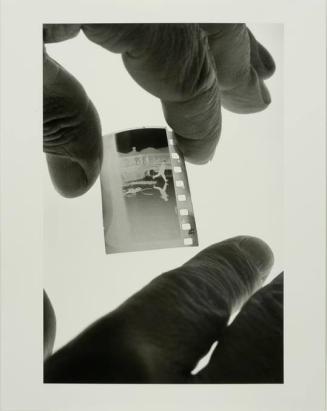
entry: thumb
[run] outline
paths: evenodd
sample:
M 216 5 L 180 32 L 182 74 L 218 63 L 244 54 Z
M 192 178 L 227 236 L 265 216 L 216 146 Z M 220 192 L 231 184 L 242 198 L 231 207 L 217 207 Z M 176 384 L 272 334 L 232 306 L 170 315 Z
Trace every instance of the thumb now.
M 52 181 L 58 192 L 66 197 L 75 197 L 85 193 L 94 183 L 100 171 L 102 160 L 102 142 L 100 121 L 96 110 L 80 83 L 58 63 L 44 53 L 43 76 L 43 148 L 46 153 L 49 170 Z

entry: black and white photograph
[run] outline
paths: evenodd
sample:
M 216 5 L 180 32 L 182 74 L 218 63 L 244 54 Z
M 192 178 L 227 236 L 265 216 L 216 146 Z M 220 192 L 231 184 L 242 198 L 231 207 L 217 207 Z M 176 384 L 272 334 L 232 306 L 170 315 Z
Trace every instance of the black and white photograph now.
M 43 99 L 44 149 L 47 165 L 44 177 L 52 182 L 52 195 L 66 199 L 57 210 L 56 201 L 47 201 L 45 212 L 46 262 L 44 301 L 44 384 L 181 384 L 284 384 L 284 313 L 282 214 L 283 187 L 282 174 L 283 147 L 282 74 L 282 25 L 261 25 L 252 28 L 244 23 L 186 24 L 109 24 L 47 24 L 43 25 L 44 57 L 44 86 Z M 81 208 L 85 199 L 97 196 L 97 217 L 102 210 L 103 222 L 92 225 L 95 242 L 89 235 L 87 221 Z M 102 90 L 99 64 L 108 73 L 112 73 L 115 56 L 123 59 L 113 79 L 117 86 L 109 94 L 97 95 L 91 85 Z M 53 250 L 59 251 L 50 232 L 55 227 L 58 239 L 72 252 L 70 266 L 66 257 L 62 268 L 53 260 Z M 78 283 L 74 297 L 81 302 L 87 298 L 76 313 L 63 320 L 60 314 L 72 297 L 70 280 Z M 66 212 L 69 200 L 74 216 L 64 227 L 55 216 L 60 210 Z M 56 52 L 75 42 L 77 49 L 70 62 Z M 71 64 L 78 59 L 78 49 L 84 65 L 87 56 L 88 65 L 80 76 Z M 163 114 L 160 120 L 151 113 L 155 106 Z M 104 246 L 99 244 L 99 229 L 103 226 Z M 90 271 L 90 278 L 80 266 L 82 259 Z M 62 326 L 76 331 L 64 337 Z M 116 297 L 108 299 L 108 287 L 112 287 Z M 272 46 L 272 51 L 261 43 L 265 37 Z M 89 79 L 82 77 L 93 70 L 98 74 Z M 143 274 L 147 269 L 157 273 L 151 278 Z M 121 127 L 114 128 L 114 117 L 120 120 Z M 91 265 L 90 252 L 98 261 Z M 132 99 L 135 87 L 141 92 Z M 65 276 L 63 289 L 59 273 Z M 270 79 L 275 79 L 270 92 Z
M 134 130 L 130 130 L 103 137 L 104 155 L 101 173 L 102 202 L 104 222 L 105 245 L 107 253 L 111 253 L 183 246 L 198 246 L 195 222 L 187 176 L 182 154 L 177 152 L 174 136 L 168 130 L 159 128 L 143 128 Z
M 326 23 L 322 17 L 327 9 L 322 0 L 293 4 L 291 0 L 271 2 L 211 1 L 189 2 L 168 0 L 138 5 L 129 0 L 63 1 L 33 0 L 29 2 L 2 0 L 1 28 L 1 201 L 1 411 L 104 411 L 168 411 L 260 411 L 323 411 L 325 390 L 326 180 L 326 88 Z

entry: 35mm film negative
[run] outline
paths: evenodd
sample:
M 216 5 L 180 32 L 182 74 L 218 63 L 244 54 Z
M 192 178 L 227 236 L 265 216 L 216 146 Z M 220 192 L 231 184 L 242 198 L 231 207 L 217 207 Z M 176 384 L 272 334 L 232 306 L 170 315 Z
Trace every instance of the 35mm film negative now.
M 143 128 L 123 131 L 103 136 L 103 148 L 104 154 L 101 175 L 101 183 L 104 235 L 106 253 L 113 253 L 185 246 L 198 246 L 198 239 L 191 197 L 185 164 L 182 153 L 178 149 L 173 132 L 163 128 Z

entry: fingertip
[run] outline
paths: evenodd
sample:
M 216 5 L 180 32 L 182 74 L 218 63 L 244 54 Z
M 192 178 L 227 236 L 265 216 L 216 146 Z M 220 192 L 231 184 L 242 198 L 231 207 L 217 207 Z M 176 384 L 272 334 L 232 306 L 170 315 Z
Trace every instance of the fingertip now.
M 237 253 L 241 252 L 248 261 L 259 273 L 262 281 L 267 277 L 274 263 L 274 255 L 271 249 L 267 243 L 258 237 L 246 235 L 241 235 L 226 240 L 216 244 L 217 249 L 219 249 L 225 245 L 229 245 L 235 247 L 235 252 Z
M 261 79 L 266 79 L 270 77 L 275 73 L 276 67 L 275 62 L 272 56 L 266 48 L 260 43 L 256 39 L 252 33 L 249 29 L 247 29 L 249 37 L 250 42 L 251 54 L 250 56 L 251 64 L 254 68 L 258 74 Z
M 252 69 L 250 79 L 247 84 L 243 84 L 238 87 L 228 90 L 222 92 L 222 96 L 221 98 L 223 107 L 232 112 L 239 114 L 251 114 L 265 110 L 271 103 L 271 98 L 270 93 L 263 80 L 259 78 L 254 69 Z
M 98 118 L 97 113 L 91 102 L 89 106 L 91 108 L 85 115 L 84 120 L 74 131 L 75 137 L 70 140 L 61 147 L 50 148 L 50 152 L 46 152 L 46 156 L 50 177 L 57 192 L 65 198 L 76 198 L 86 193 L 93 185 L 99 176 L 101 169 L 103 157 L 103 147 L 100 122 Z
M 53 154 L 48 154 L 46 155 L 50 176 L 53 184 L 58 193 L 67 198 L 74 198 L 85 194 L 92 186 L 98 174 L 98 171 L 88 176 L 82 166 L 77 162 L 68 157 L 63 157 Z
M 193 140 L 185 138 L 175 134 L 178 145 L 183 154 L 186 161 L 192 164 L 199 165 L 204 165 L 208 163 L 213 159 L 219 139 L 220 135 L 220 130 L 214 137 L 210 139 L 200 140 Z
M 248 255 L 248 257 L 260 273 L 262 281 L 266 279 L 269 274 L 274 263 L 274 255 L 271 249 L 266 242 L 259 238 L 250 236 L 244 236 L 240 237 L 239 246 L 242 250 L 242 251 Z
M 203 266 L 210 266 L 220 273 L 227 273 L 232 270 L 236 276 L 241 276 L 247 285 L 256 288 L 261 287 L 263 283 L 269 274 L 274 263 L 274 256 L 272 251 L 268 244 L 261 239 L 253 236 L 242 235 L 225 240 L 212 245 L 199 252 L 196 256 L 189 260 L 186 264 L 194 265 L 203 264 Z
M 265 71 L 261 71 L 261 75 L 263 79 L 266 79 L 270 77 L 275 73 L 276 69 L 276 65 L 274 59 L 264 46 L 259 43 L 258 44 L 258 52 L 262 63 L 265 69 Z

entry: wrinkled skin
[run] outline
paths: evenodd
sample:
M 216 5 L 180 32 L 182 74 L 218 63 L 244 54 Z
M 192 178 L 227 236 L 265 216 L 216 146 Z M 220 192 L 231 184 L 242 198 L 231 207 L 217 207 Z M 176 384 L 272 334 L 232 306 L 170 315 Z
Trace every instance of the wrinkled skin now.
M 253 113 L 264 109 L 270 104 L 270 95 L 264 83 L 265 79 L 272 75 L 275 69 L 274 61 L 266 49 L 258 42 L 244 24 L 88 24 L 58 25 L 45 24 L 44 29 L 44 43 L 63 41 L 72 38 L 82 32 L 93 42 L 112 52 L 121 54 L 124 65 L 135 81 L 148 92 L 161 99 L 164 115 L 168 124 L 174 130 L 179 145 L 187 160 L 196 163 L 204 163 L 213 157 L 220 135 L 221 129 L 221 103 L 226 109 L 239 113 Z M 100 171 L 102 159 L 101 125 L 95 108 L 78 81 L 44 51 L 44 147 L 52 180 L 58 192 L 67 197 L 75 197 L 83 194 L 92 186 Z
M 70 342 L 47 359 L 44 364 L 44 382 L 49 383 L 283 383 L 283 278 L 281 274 L 265 287 L 261 288 L 273 265 L 273 255 L 266 243 L 254 237 L 239 236 L 216 244 L 202 251 L 182 266 L 159 276 L 113 311 L 98 320 Z M 190 373 L 216 340 L 218 344 L 208 365 L 196 375 Z M 228 326 L 229 316 L 240 310 L 235 320 Z M 49 345 L 45 337 L 45 346 Z

